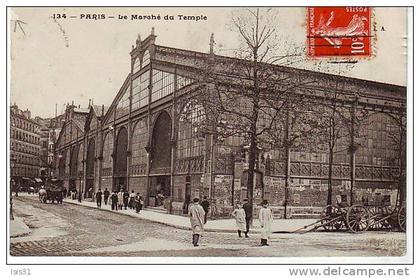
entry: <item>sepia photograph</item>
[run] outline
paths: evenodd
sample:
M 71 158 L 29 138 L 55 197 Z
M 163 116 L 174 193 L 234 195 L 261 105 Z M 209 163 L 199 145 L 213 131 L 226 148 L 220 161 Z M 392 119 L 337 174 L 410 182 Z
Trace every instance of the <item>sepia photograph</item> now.
M 331 257 L 329 262 L 360 263 L 410 263 L 413 258 L 412 236 L 413 200 L 412 164 L 407 160 L 407 149 L 413 142 L 407 135 L 407 111 L 413 91 L 408 90 L 412 9 L 407 7 L 315 7 L 7 7 L 8 100 L 7 104 L 8 164 L 7 260 L 12 263 L 91 262 L 155 262 L 247 263 L 318 262 Z

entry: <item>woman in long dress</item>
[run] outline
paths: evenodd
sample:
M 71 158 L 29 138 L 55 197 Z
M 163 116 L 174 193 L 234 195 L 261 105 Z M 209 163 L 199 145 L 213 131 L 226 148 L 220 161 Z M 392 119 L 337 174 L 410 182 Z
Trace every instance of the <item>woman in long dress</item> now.
M 245 216 L 246 218 L 245 211 L 240 203 L 238 203 L 237 202 L 235 210 L 230 214 L 235 218 L 236 222 L 236 224 L 239 238 L 240 237 L 242 237 L 241 233 L 244 232 L 246 236 L 247 235 L 246 228 L 246 221 Z
M 271 210 L 268 206 L 268 202 L 267 200 L 263 200 L 262 204 L 262 208 L 260 210 L 259 215 L 259 219 L 261 226 L 261 246 L 268 246 L 268 240 L 271 234 L 271 228 L 273 220 L 273 218 Z

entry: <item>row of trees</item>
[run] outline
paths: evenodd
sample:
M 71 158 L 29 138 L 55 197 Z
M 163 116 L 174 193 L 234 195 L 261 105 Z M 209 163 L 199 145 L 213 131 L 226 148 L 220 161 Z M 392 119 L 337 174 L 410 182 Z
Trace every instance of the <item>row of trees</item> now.
M 285 218 L 288 198 L 287 194 L 290 181 L 290 151 L 296 149 L 303 151 L 320 151 L 328 153 L 328 191 L 326 203 L 332 204 L 332 189 L 334 154 L 337 150 L 337 142 L 344 143 L 350 156 L 350 203 L 353 203 L 353 189 L 355 177 L 355 153 L 362 137 L 360 128 L 370 112 L 365 109 L 360 109 L 358 103 L 358 92 L 348 93 L 347 83 L 339 76 L 352 65 L 336 65 L 338 74 L 326 76 L 322 81 L 301 70 L 295 70 L 290 67 L 279 67 L 279 65 L 293 65 L 293 61 L 302 62 L 303 49 L 289 47 L 286 53 L 279 54 L 279 41 L 273 21 L 273 10 L 248 9 L 232 17 L 232 28 L 239 34 L 241 45 L 235 52 L 238 60 L 222 65 L 211 60 L 203 72 L 203 84 L 207 84 L 207 89 L 194 96 L 193 100 L 206 108 L 206 133 L 217 134 L 217 138 L 241 137 L 244 146 L 248 147 L 248 169 L 255 169 L 259 150 L 282 150 L 286 167 L 284 171 L 285 183 Z M 403 161 L 405 145 L 404 141 L 405 127 L 404 113 L 392 114 L 398 127 L 397 134 L 392 134 Z M 252 204 L 254 193 L 254 179 L 255 171 L 249 170 L 247 181 L 247 195 Z M 403 165 L 400 165 L 400 186 L 402 186 Z

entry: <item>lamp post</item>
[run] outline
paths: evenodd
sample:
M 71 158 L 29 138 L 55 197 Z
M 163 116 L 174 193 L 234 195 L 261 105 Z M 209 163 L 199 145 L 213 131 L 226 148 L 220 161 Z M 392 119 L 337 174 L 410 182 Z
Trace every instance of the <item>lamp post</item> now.
M 12 193 L 12 189 L 15 188 L 15 182 L 12 178 L 11 180 L 10 185 L 10 220 L 14 220 L 13 211 Z M 11 173 L 14 168 L 15 166 L 15 159 L 13 157 L 10 159 Z
M 80 196 L 82 197 L 79 197 L 79 200 L 80 202 L 83 197 L 84 196 L 86 196 L 86 192 L 83 192 L 83 196 L 82 194 L 83 184 L 83 172 L 81 171 L 80 170 L 78 174 L 79 178 L 79 196 Z

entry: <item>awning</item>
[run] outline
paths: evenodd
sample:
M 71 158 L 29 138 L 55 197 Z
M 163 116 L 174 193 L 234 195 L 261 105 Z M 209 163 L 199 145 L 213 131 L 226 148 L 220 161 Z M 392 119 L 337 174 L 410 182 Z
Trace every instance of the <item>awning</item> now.
M 38 178 L 34 178 L 35 181 L 39 183 L 43 182 L 42 179 Z

